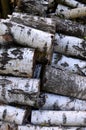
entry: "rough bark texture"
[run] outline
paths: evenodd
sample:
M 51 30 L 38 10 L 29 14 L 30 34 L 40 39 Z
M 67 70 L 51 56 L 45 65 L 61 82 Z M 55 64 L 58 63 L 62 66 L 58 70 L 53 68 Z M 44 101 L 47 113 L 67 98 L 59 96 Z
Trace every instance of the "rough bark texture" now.
M 0 130 L 17 130 L 17 126 L 11 123 L 0 122 Z
M 84 76 L 86 75 L 86 61 L 81 60 L 69 57 L 67 57 L 63 55 L 58 53 L 54 53 L 53 55 L 52 66 L 54 66 L 56 68 L 66 71 L 77 74 Z
M 49 18 L 42 17 L 29 15 L 21 13 L 13 13 L 11 17 L 10 15 L 10 20 L 16 22 L 20 24 L 20 23 L 27 26 L 33 27 L 33 28 L 41 30 L 46 32 L 55 33 L 55 29 L 56 25 L 55 27 L 55 21 L 53 19 Z
M 54 125 L 59 126 L 57 125 L 70 126 L 86 126 L 86 113 L 84 110 L 83 112 L 79 111 L 41 111 L 43 110 L 39 111 L 34 111 L 33 109 L 32 113 L 31 122 L 32 124 L 45 126 L 47 125 L 51 126 L 49 125 Z
M 31 77 L 33 76 L 34 66 L 34 59 L 35 61 L 34 56 L 35 54 L 34 49 L 24 48 L 11 48 L 9 49 L 1 49 L 0 52 L 0 74 L 8 74 L 18 76 Z
M 83 25 L 79 24 L 79 23 L 68 20 L 56 18 L 55 17 L 56 21 L 56 29 L 57 33 L 62 33 L 67 35 L 74 36 L 78 37 L 83 38 L 86 36 L 86 27 Z
M 60 34 L 56 34 L 55 38 L 55 42 L 54 51 L 57 52 L 70 56 L 74 56 L 78 58 L 82 58 L 86 59 L 86 41 L 82 39 L 76 37 L 68 36 Z
M 0 76 L 0 101 L 6 103 L 6 104 L 9 103 L 15 103 L 25 105 L 36 106 L 38 105 L 38 101 L 37 103 L 39 97 L 40 91 L 39 93 L 40 89 L 40 81 L 41 80 L 37 79 L 21 78 L 9 77 Z
M 24 0 L 20 0 L 19 4 L 18 5 L 18 9 L 22 12 L 23 12 L 34 15 L 38 15 L 43 16 L 44 15 L 45 16 L 46 15 L 47 5 L 48 3 L 45 1 L 34 0 L 30 1 L 31 0 L 26 1 Z M 40 10 L 41 10 L 41 11 L 40 12 Z
M 52 42 L 54 35 L 50 33 L 39 30 L 29 27 L 25 26 L 21 24 L 19 24 L 5 20 L 3 20 L 4 24 L 7 25 L 8 29 L 9 27 L 9 31 L 12 35 L 14 39 L 14 41 L 15 41 L 19 44 L 25 46 L 27 46 L 38 49 L 40 51 L 45 53 L 46 54 L 46 58 L 50 60 L 51 58 L 52 50 L 52 46 L 53 42 Z M 5 28 L 4 31 L 6 32 Z
M 46 99 L 45 98 L 45 103 L 41 108 L 41 110 L 64 110 L 65 111 L 72 110 L 75 111 L 73 110 L 82 111 L 86 110 L 86 101 L 79 100 L 74 98 L 63 96 L 52 94 L 46 93 L 41 94 L 44 95 Z
M 48 92 L 50 92 L 63 95 L 75 97 L 82 99 L 86 99 L 86 77 L 81 76 L 74 74 L 69 73 L 53 67 L 49 66 L 47 66 L 46 69 L 43 82 L 44 85 L 43 85 L 42 89 Z
M 86 16 L 86 7 L 82 7 L 84 8 L 78 8 L 72 9 L 68 11 L 61 12 L 60 15 L 62 15 L 62 17 L 64 17 L 68 19 L 73 19 L 82 17 Z
M 0 120 L 6 121 L 11 123 L 20 124 L 20 126 L 23 122 L 26 114 L 26 110 L 17 108 L 15 107 L 4 105 L 0 105 Z
M 83 4 L 75 0 L 57 0 L 58 3 L 66 5 L 71 7 L 74 8 L 84 7 L 86 5 L 84 4 Z

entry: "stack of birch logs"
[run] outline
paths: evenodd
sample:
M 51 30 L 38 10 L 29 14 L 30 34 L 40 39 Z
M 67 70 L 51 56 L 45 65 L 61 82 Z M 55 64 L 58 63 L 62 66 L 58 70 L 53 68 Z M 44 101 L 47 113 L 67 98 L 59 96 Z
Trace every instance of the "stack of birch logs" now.
M 85 28 L 86 20 L 85 21 L 86 13 L 86 0 L 23 0 L 19 0 L 16 8 L 12 15 L 8 15 L 8 19 L 0 19 L 0 130 L 86 130 L 86 26 Z

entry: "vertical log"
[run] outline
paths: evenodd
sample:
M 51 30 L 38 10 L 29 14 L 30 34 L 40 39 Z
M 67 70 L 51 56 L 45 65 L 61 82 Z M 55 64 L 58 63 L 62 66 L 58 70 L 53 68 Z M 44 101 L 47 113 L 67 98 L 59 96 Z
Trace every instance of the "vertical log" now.
M 38 110 L 34 111 L 34 110 L 32 111 L 31 122 L 32 124 L 44 126 L 49 125 L 49 126 L 51 125 L 60 126 L 58 125 L 67 126 L 86 126 L 86 121 L 85 123 L 86 117 L 86 112 L 84 111 L 80 112 L 82 111 L 44 111 L 40 110 L 42 111 L 36 111 Z
M 24 48 L 11 48 L 9 49 L 1 49 L 0 52 L 0 74 L 9 74 L 17 76 L 31 77 L 33 76 L 34 66 L 35 57 L 33 56 L 35 56 L 35 52 L 34 49 Z
M 65 111 L 72 110 L 82 111 L 86 110 L 86 101 L 75 99 L 77 98 L 73 98 L 64 96 L 52 94 L 46 93 L 41 94 L 45 96 L 45 104 L 39 109 L 44 110 L 61 110 Z
M 81 99 L 86 99 L 86 77 L 81 76 L 74 74 L 69 73 L 53 67 L 49 66 L 47 66 L 45 72 L 43 81 L 43 85 L 42 89 L 48 92 L 50 92 L 63 95 L 74 97 Z

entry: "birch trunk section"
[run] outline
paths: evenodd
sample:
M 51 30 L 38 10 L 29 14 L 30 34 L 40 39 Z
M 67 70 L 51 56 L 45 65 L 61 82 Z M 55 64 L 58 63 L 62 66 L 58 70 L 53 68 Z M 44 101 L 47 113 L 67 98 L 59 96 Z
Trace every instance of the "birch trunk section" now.
M 74 74 L 69 73 L 65 71 L 60 70 L 50 66 L 47 66 L 45 72 L 43 80 L 43 84 L 42 89 L 45 91 L 58 94 L 64 95 L 72 97 L 75 97 L 81 99 L 85 99 L 86 101 L 86 77 L 81 76 Z
M 2 20 L 2 24 L 3 22 L 5 26 L 6 24 L 9 29 L 9 33 L 11 33 L 14 39 L 14 41 L 21 45 L 26 46 L 27 46 L 38 49 L 40 51 L 45 53 L 46 54 L 46 58 L 50 60 L 51 59 L 52 47 L 54 36 L 53 34 L 39 30 L 29 27 L 25 26 L 21 24 L 19 24 L 5 20 Z M 4 29 L 4 32 L 6 32 L 6 29 Z
M 47 32 L 51 33 L 55 33 L 56 28 L 55 23 L 55 22 L 52 18 L 48 18 L 36 16 L 28 15 L 24 13 L 25 14 L 21 13 L 15 13 L 15 12 L 10 16 L 8 17 L 10 17 L 10 21 L 12 21 L 20 24 L 20 23 L 26 26 L 27 26 L 37 29 Z
M 0 105 L 0 120 L 6 121 L 12 123 L 19 124 L 20 126 L 23 122 L 26 114 L 26 110 L 17 108 L 15 107 L 4 105 Z
M 40 90 L 40 80 L 38 79 L 36 79 L 22 78 L 10 77 L 0 76 L 0 101 L 6 103 L 6 104 L 9 103 L 15 103 L 24 105 L 28 105 L 37 107 L 38 103 L 40 103 L 42 100 L 43 99 L 39 99 L 39 98 Z M 39 102 L 37 101 L 39 100 Z
M 53 56 L 52 64 L 51 65 L 56 68 L 59 69 L 64 70 L 62 71 L 67 71 L 72 73 L 84 76 L 86 76 L 86 61 L 78 59 L 67 57 L 58 53 L 54 53 Z
M 84 4 L 83 4 L 75 0 L 57 0 L 58 3 L 66 5 L 73 8 L 77 8 L 84 7 L 86 5 Z
M 71 9 L 70 7 L 64 5 L 58 4 L 58 5 L 56 9 L 55 14 L 59 14 L 58 15 L 64 11 L 67 11 Z
M 86 36 L 86 27 L 83 25 L 73 21 L 62 19 L 60 19 L 56 17 L 55 19 L 56 21 L 56 32 L 59 33 L 66 34 L 67 35 L 74 36 L 78 37 L 83 38 Z
M 78 18 L 86 16 L 86 7 L 82 7 L 84 8 L 78 8 L 72 9 L 68 11 L 61 12 L 60 15 L 62 15 L 62 17 L 64 17 L 68 19 L 71 19 Z
M 31 123 L 36 125 L 47 126 L 53 125 L 56 126 L 60 125 L 65 126 L 86 126 L 86 112 L 84 111 L 48 111 L 47 110 L 45 111 L 40 110 L 42 111 L 36 111 L 38 110 L 34 111 L 34 109 L 32 112 Z
M 56 34 L 55 38 L 55 42 L 54 51 L 57 52 L 61 53 L 68 56 L 74 56 L 78 58 L 82 58 L 86 59 L 86 41 L 82 39 L 76 37 L 63 35 L 61 34 Z
M 17 129 L 16 125 L 12 124 L 12 123 L 0 122 L 0 130 L 17 130 Z
M 58 110 L 69 111 L 67 110 L 71 111 L 69 110 L 73 111 L 71 110 L 76 111 L 85 111 L 86 109 L 86 101 L 75 99 L 77 98 L 73 98 L 64 96 L 52 94 L 46 93 L 41 94 L 45 96 L 45 104 L 39 109 L 44 110 Z
M 34 68 L 35 58 L 34 60 L 35 53 L 34 49 L 24 48 L 17 48 L 3 49 L 3 47 L 0 51 L 0 74 L 10 74 L 16 76 L 32 77 L 33 75 Z

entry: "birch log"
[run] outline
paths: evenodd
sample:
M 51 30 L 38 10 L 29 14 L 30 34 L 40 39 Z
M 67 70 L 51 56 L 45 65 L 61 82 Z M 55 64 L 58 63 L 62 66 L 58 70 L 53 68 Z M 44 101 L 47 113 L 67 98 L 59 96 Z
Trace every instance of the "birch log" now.
M 76 111 L 74 110 L 79 111 L 85 111 L 86 109 L 86 101 L 75 99 L 77 98 L 73 98 L 64 96 L 52 94 L 46 93 L 41 94 L 45 96 L 45 104 L 39 109 L 44 110 L 61 110 L 66 111 L 70 110 L 69 111 L 71 110 Z
M 56 28 L 55 23 L 55 21 L 51 18 L 40 17 L 38 16 L 28 15 L 24 13 L 15 13 L 15 12 L 10 16 L 9 16 L 11 21 L 16 22 L 20 24 L 20 23 L 27 26 L 33 27 L 33 28 L 41 30 L 46 32 L 55 33 Z
M 43 85 L 42 89 L 48 92 L 50 92 L 63 95 L 74 97 L 81 99 L 86 99 L 86 77 L 81 76 L 74 74 L 69 73 L 65 71 L 60 70 L 50 66 L 47 66 L 45 72 L 43 81 Z
M 66 71 L 77 74 L 84 76 L 86 75 L 86 68 L 85 70 L 86 66 L 86 61 L 73 58 L 67 57 L 58 53 L 54 53 L 53 55 L 52 66 L 56 67 L 54 68 L 62 69 L 60 70 Z
M 9 74 L 17 76 L 31 77 L 33 76 L 34 66 L 34 61 L 35 61 L 34 57 L 35 53 L 34 49 L 24 48 L 17 48 L 3 49 L 3 47 L 0 51 L 0 74 Z
M 83 38 L 86 36 L 86 27 L 83 25 L 73 21 L 63 19 L 55 18 L 56 20 L 56 32 L 58 33 L 62 33 L 67 35 L 74 36 L 78 37 Z
M 39 93 L 40 89 L 40 80 L 38 79 L 36 79 L 22 78 L 10 77 L 0 76 L 0 101 L 6 103 L 6 104 L 9 103 L 15 103 L 25 105 L 35 106 L 35 108 L 38 104 L 39 97 L 40 91 Z M 39 101 L 39 102 L 40 103 L 42 100 Z
M 64 5 L 58 4 L 57 8 L 56 9 L 55 14 L 58 14 L 58 16 L 61 12 L 70 10 L 70 7 Z
M 34 111 L 33 109 L 31 117 L 31 123 L 36 125 L 40 125 L 44 126 L 49 125 L 49 126 L 51 125 L 55 126 L 53 125 L 58 126 L 58 125 L 61 126 L 59 125 L 68 126 L 86 126 L 86 112 L 84 111 L 46 111 L 48 110 L 44 111 L 45 110 L 41 111 L 43 110 L 37 111 L 38 110 Z
M 76 0 L 82 3 L 86 4 L 86 1 L 84 0 Z
M 37 126 L 31 125 L 27 125 L 29 126 L 18 126 L 18 130 L 86 130 L 86 127 L 52 127 L 48 126 L 50 127 Z M 4 129 L 3 128 L 3 130 L 4 130 Z
M 52 50 L 52 46 L 53 42 L 52 42 L 54 35 L 50 33 L 39 30 L 29 27 L 25 26 L 21 24 L 19 24 L 12 22 L 4 20 L 4 24 L 6 25 L 7 23 L 7 25 L 10 29 L 10 33 L 11 33 L 14 39 L 14 41 L 15 41 L 19 44 L 24 45 L 22 46 L 27 46 L 38 49 L 40 51 L 45 53 L 46 54 L 46 58 L 50 60 L 51 58 Z
M 71 7 L 74 8 L 84 7 L 86 5 L 79 2 L 76 0 L 57 0 L 58 3 L 66 5 Z
M 81 7 L 83 8 L 78 8 L 72 9 L 68 11 L 61 12 L 60 15 L 62 15 L 62 17 L 64 17 L 68 19 L 73 19 L 82 17 L 86 16 L 86 7 Z
M 4 35 L 9 33 L 9 29 L 4 23 L 0 22 L 0 35 Z M 0 19 L 0 21 L 1 21 L 1 20 Z
M 19 4 L 18 5 L 18 9 L 22 12 L 29 13 L 27 14 L 37 15 L 41 16 L 46 14 L 47 7 L 46 4 L 49 4 L 45 1 L 34 0 L 30 0 L 24 1 L 26 0 L 20 0 Z M 46 2 L 46 3 L 45 4 L 45 2 Z M 40 12 L 40 10 L 41 10 L 41 11 Z
M 0 123 L 0 130 L 17 130 L 17 126 L 11 123 L 1 122 Z
M 74 56 L 78 58 L 82 58 L 86 59 L 86 41 L 82 39 L 76 37 L 63 35 L 61 34 L 56 34 L 55 38 L 55 42 L 54 51 L 57 52 L 70 56 Z
M 26 113 L 26 110 L 17 108 L 15 107 L 10 106 L 6 105 L 0 105 L 0 120 L 6 121 L 11 123 L 20 124 L 21 125 L 24 121 Z
M 23 126 L 25 125 L 21 126 L 18 126 L 18 130 L 64 130 L 62 128 L 58 127 L 44 127 L 32 125 L 27 124 L 29 125 Z

